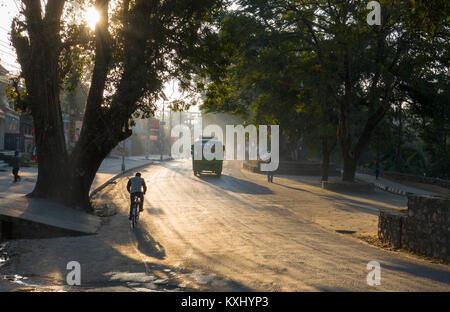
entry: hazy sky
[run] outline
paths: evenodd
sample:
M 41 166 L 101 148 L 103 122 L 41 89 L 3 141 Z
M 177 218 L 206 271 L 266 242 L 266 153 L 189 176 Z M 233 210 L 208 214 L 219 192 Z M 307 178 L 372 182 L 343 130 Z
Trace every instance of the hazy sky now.
M 11 24 L 13 17 L 17 15 L 19 11 L 18 8 L 20 8 L 20 0 L 0 0 L 0 64 L 8 70 L 9 70 L 11 74 L 18 74 L 20 70 L 20 67 L 16 60 L 16 54 L 14 49 L 10 43 L 10 35 L 9 35 Z M 184 97 L 175 88 L 175 92 L 173 92 L 173 83 L 168 83 L 165 87 L 165 92 L 167 97 L 170 97 L 172 94 L 172 99 L 178 99 Z M 189 111 L 198 111 L 198 107 L 192 107 Z M 162 101 L 159 101 L 158 106 L 161 108 Z
M 18 73 L 19 69 L 19 66 L 16 61 L 16 55 L 14 50 L 10 44 L 9 35 L 10 28 L 11 26 L 12 18 L 18 14 L 18 9 L 19 1 L 9 0 L 0 0 L 0 64 L 8 70 L 14 73 Z

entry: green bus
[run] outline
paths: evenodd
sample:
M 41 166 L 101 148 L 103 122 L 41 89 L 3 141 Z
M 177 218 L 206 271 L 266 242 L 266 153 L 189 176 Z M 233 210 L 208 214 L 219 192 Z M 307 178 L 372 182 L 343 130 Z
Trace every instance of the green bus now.
M 201 172 L 205 171 L 212 172 L 220 176 L 222 172 L 223 163 L 223 159 L 215 159 L 209 160 L 205 159 L 203 151 L 205 145 L 212 144 L 211 152 L 214 153 L 215 148 L 220 148 L 224 151 L 225 149 L 222 143 L 214 137 L 206 136 L 202 136 L 196 141 L 194 143 L 191 147 L 191 151 L 193 168 L 194 175 L 200 175 Z M 201 145 L 202 159 L 195 160 L 195 145 Z

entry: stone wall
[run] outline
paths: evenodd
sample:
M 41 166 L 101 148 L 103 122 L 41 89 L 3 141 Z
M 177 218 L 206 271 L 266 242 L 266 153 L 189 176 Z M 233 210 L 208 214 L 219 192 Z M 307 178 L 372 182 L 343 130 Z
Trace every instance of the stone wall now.
M 447 263 L 450 262 L 450 199 L 441 197 L 425 195 L 408 195 L 408 210 L 405 212 L 401 212 L 389 210 L 382 210 L 379 215 L 378 236 L 380 240 L 391 245 L 396 248 L 401 248 L 417 254 L 435 258 Z
M 390 245 L 395 248 L 401 248 L 402 219 L 405 214 L 398 211 L 388 210 L 380 210 L 379 215 L 378 236 L 381 241 Z

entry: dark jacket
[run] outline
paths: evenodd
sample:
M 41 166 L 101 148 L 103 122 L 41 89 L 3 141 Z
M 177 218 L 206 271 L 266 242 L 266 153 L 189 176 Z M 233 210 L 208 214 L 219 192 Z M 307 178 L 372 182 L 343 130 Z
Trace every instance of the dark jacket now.
M 143 193 L 146 193 L 147 189 L 147 187 L 143 178 L 136 176 L 128 180 L 127 187 L 128 192 L 133 193 L 138 193 L 142 192 L 141 190 L 141 186 L 143 189 Z
M 14 156 L 12 164 L 13 169 L 14 168 L 20 168 L 21 162 L 21 160 L 19 156 Z

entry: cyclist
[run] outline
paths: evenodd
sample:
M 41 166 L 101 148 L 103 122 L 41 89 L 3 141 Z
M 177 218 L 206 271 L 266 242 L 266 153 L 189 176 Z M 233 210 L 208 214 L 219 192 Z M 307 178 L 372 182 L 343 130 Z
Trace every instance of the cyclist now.
M 143 205 L 144 195 L 146 194 L 147 188 L 145 181 L 142 177 L 141 179 L 141 173 L 137 172 L 133 178 L 129 179 L 128 183 L 127 184 L 127 189 L 130 194 L 130 213 L 129 218 L 131 221 L 131 213 L 132 205 L 135 201 L 137 196 L 140 198 L 140 204 L 139 211 L 142 212 L 143 210 Z M 143 188 L 143 193 L 142 191 Z

